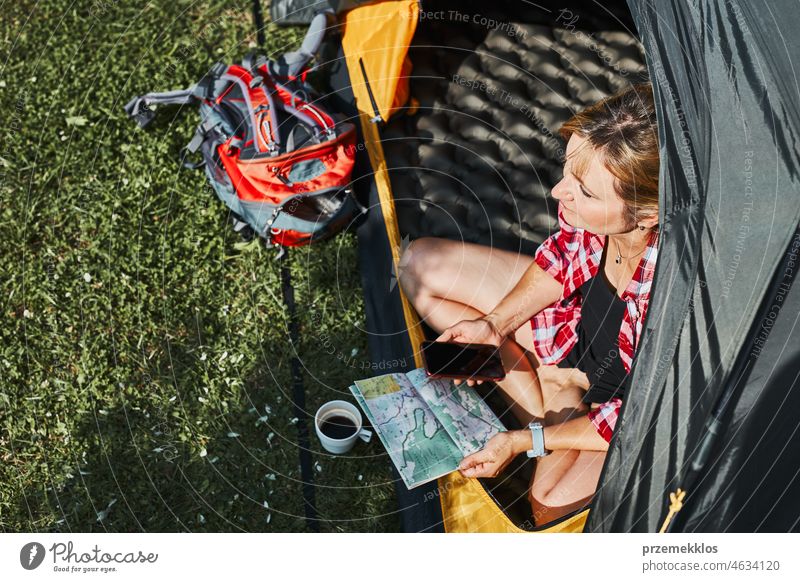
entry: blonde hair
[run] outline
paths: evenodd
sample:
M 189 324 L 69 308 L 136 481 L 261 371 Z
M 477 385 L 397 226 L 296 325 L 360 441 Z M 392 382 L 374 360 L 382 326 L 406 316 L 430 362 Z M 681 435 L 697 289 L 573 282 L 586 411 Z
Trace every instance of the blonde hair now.
M 633 229 L 638 221 L 658 213 L 659 150 L 653 93 L 650 83 L 633 85 L 614 95 L 608 97 L 581 111 L 564 123 L 559 132 L 566 141 L 574 134 L 584 138 L 603 158 L 603 163 L 615 178 L 616 191 L 625 204 L 627 224 Z M 574 175 L 581 177 L 588 167 L 591 150 L 580 149 L 571 155 Z

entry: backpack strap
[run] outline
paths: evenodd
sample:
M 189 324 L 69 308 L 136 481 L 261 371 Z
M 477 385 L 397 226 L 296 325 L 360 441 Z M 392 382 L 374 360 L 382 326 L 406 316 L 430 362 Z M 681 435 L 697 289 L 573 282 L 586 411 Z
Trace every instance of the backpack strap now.
M 124 106 L 127 114 L 135 119 L 140 127 L 144 128 L 150 123 L 155 116 L 155 112 L 147 107 L 152 104 L 185 104 L 190 102 L 194 98 L 196 85 L 194 85 L 187 89 L 156 93 L 150 93 L 140 96 L 135 97 Z
M 326 31 L 337 24 L 336 16 L 331 8 L 317 13 L 312 20 L 300 48 L 296 51 L 288 52 L 282 55 L 272 62 L 270 69 L 273 74 L 280 77 L 291 78 L 297 76 L 309 61 L 318 53 L 325 36 Z
M 223 75 L 221 78 L 238 84 L 243 92 L 250 124 L 253 130 L 254 136 L 258 133 L 267 144 L 268 151 L 273 154 L 278 153 L 281 140 L 278 128 L 279 122 L 275 108 L 275 101 L 268 87 L 264 86 L 262 74 L 252 75 L 253 81 L 258 80 L 257 84 L 251 81 L 250 86 L 241 78 L 235 75 Z M 254 108 L 248 88 L 257 88 L 259 84 L 265 98 L 261 104 Z M 264 127 L 265 121 L 267 126 L 266 132 Z
M 326 30 L 335 26 L 337 22 L 336 17 L 331 8 L 317 13 L 312 20 L 299 49 L 295 51 L 285 53 L 273 61 L 254 51 L 250 52 L 243 60 L 242 66 L 250 71 L 253 77 L 261 78 L 258 69 L 265 65 L 270 75 L 277 78 L 292 79 L 298 75 L 309 61 L 318 53 L 325 36 Z
M 140 127 L 144 128 L 152 121 L 156 113 L 147 107 L 152 104 L 187 104 L 197 99 L 207 99 L 213 94 L 214 82 L 228 67 L 222 63 L 216 63 L 209 72 L 197 83 L 186 89 L 163 92 L 155 92 L 135 97 L 128 102 L 124 107 L 127 114 L 135 119 Z

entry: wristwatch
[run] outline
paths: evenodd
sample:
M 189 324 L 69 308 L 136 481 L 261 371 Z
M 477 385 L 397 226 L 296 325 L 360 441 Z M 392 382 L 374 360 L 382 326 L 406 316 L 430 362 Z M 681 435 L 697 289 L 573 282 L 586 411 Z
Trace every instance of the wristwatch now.
M 545 450 L 543 427 L 540 422 L 531 422 L 528 426 L 532 435 L 533 448 L 526 453 L 528 458 L 548 456 L 549 452 Z

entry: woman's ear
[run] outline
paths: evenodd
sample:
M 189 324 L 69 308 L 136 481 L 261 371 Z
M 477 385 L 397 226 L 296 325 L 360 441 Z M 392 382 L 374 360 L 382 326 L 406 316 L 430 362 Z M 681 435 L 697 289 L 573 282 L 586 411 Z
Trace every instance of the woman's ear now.
M 637 221 L 637 226 L 642 227 L 648 228 L 652 228 L 658 225 L 658 213 L 645 218 L 643 218 Z

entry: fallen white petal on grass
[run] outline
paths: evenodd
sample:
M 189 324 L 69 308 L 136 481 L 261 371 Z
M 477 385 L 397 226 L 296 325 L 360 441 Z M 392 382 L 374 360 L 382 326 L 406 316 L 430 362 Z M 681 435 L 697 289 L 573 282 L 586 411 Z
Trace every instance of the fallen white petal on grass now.
M 111 500 L 106 508 L 97 513 L 97 522 L 101 522 L 106 519 L 111 508 L 115 504 L 117 500 L 116 498 Z

